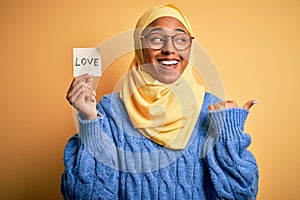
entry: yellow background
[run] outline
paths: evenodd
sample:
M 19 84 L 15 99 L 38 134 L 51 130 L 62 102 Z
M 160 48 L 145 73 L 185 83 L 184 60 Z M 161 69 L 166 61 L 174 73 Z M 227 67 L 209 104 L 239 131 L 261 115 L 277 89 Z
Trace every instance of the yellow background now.
M 168 1 L 143 1 L 138 0 L 116 1 L 8 1 L 0 0 L 0 83 L 1 89 L 0 134 L 0 199 L 16 199 L 47 200 L 62 199 L 59 191 L 60 175 L 63 169 L 62 159 L 64 146 L 68 138 L 76 132 L 71 108 L 65 100 L 65 95 L 72 78 L 72 47 L 93 47 L 113 35 L 133 28 L 137 20 L 146 9 Z M 245 127 L 252 137 L 251 149 L 258 161 L 260 173 L 258 200 L 300 199 L 300 169 L 300 130 L 299 126 L 300 78 L 300 0 L 234 1 L 205 0 L 183 1 L 171 1 L 181 7 L 189 19 L 198 42 L 205 48 L 216 64 L 222 76 L 226 90 L 227 99 L 234 99 L 241 105 L 248 99 L 257 98 L 261 102 L 252 108 Z M 112 90 L 114 82 L 120 74 L 127 70 L 129 58 L 125 56 L 121 62 L 116 62 L 100 83 L 98 87 L 98 100 L 102 94 Z

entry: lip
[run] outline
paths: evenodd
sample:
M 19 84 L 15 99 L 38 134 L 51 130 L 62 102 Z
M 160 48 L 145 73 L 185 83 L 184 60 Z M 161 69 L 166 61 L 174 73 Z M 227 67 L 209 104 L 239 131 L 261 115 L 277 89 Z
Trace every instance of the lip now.
M 158 63 L 159 62 L 164 61 L 168 61 L 175 60 L 179 62 L 181 60 L 177 58 L 166 57 L 164 58 L 157 58 Z
M 175 70 L 179 65 L 180 59 L 176 58 L 172 58 L 168 57 L 169 58 L 157 58 L 157 63 L 158 61 L 159 66 L 165 70 L 170 70 L 168 71 L 172 70 Z M 177 61 L 177 63 L 175 64 L 168 65 L 162 64 L 162 61 L 169 61 L 169 62 L 173 61 Z
M 158 63 L 161 68 L 165 70 L 176 70 L 178 66 L 179 62 L 177 64 L 167 65 L 161 64 L 163 63 Z

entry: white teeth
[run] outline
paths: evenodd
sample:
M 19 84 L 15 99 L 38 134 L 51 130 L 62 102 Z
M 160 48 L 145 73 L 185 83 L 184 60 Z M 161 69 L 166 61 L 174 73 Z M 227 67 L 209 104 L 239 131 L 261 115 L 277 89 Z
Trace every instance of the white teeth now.
M 164 65 L 174 65 L 178 63 L 178 61 L 177 60 L 173 60 L 167 61 L 169 60 L 166 60 L 159 62 Z

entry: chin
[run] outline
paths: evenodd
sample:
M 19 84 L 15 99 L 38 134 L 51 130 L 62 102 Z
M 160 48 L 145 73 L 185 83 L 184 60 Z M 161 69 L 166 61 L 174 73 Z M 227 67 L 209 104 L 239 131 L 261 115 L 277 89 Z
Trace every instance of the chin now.
M 180 76 L 170 76 L 166 77 L 160 77 L 158 80 L 161 82 L 165 84 L 171 84 L 178 80 Z

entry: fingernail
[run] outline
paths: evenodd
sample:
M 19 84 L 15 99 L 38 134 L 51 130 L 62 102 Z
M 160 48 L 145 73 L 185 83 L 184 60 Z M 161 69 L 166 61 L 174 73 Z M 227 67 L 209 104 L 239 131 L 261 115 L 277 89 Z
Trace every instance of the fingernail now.
M 253 104 L 255 104 L 259 103 L 259 100 L 255 100 L 254 102 L 253 100 Z
M 90 100 L 92 101 L 90 102 L 95 102 L 96 100 L 94 96 L 93 97 L 92 96 Z
M 96 93 L 94 89 L 93 91 L 93 95 L 96 96 Z

